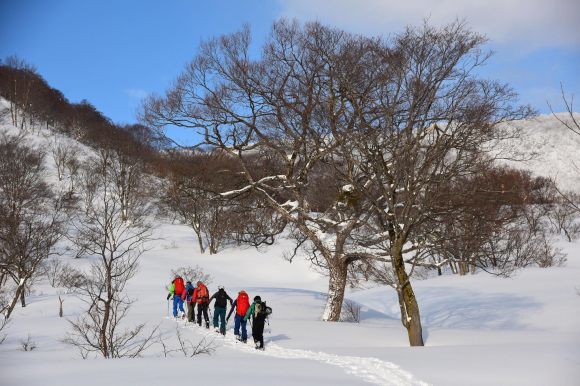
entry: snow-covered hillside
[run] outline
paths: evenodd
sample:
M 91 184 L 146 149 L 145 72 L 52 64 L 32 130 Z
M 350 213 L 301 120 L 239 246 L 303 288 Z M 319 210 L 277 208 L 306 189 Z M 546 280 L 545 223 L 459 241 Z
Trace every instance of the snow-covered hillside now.
M 541 115 L 527 121 L 518 121 L 512 124 L 521 129 L 521 138 L 510 140 L 507 147 L 514 150 L 518 161 L 502 161 L 508 166 L 519 169 L 525 169 L 531 171 L 533 175 L 553 178 L 561 189 L 580 192 L 580 136 L 570 131 L 553 115 Z M 569 121 L 570 117 L 563 113 L 559 113 L 558 118 L 565 121 Z M 575 114 L 576 118 L 580 118 L 579 114 Z
M 161 345 L 152 346 L 140 359 L 81 359 L 74 348 L 61 342 L 70 326 L 66 319 L 77 316 L 85 307 L 73 295 L 64 295 L 64 319 L 58 316 L 59 292 L 45 281 L 37 285 L 25 308 L 17 308 L 7 329 L 7 339 L 0 347 L 0 385 L 90 386 L 94 385 L 153 386 L 184 384 L 245 385 L 409 385 L 422 384 L 445 385 L 577 385 L 580 375 L 580 242 L 557 244 L 569 258 L 565 267 L 525 269 L 508 279 L 482 274 L 463 276 L 444 276 L 416 282 L 415 287 L 424 322 L 425 347 L 410 348 L 400 320 L 396 293 L 386 286 L 348 292 L 347 297 L 362 306 L 361 323 L 329 323 L 320 321 L 328 280 L 311 270 L 307 262 L 297 257 L 291 264 L 282 257 L 291 245 L 284 240 L 264 251 L 247 248 L 231 248 L 213 256 L 200 254 L 192 231 L 184 226 L 158 222 L 155 227 L 151 249 L 142 256 L 139 273 L 129 282 L 128 295 L 138 300 L 130 312 L 128 324 L 147 323 L 150 329 L 158 324 L 170 348 L 177 349 L 176 331 L 193 343 L 205 338 L 216 348 L 214 354 L 186 357 L 178 351 L 165 355 Z M 252 297 L 259 294 L 274 310 L 265 332 L 266 350 L 262 352 L 234 340 L 231 321 L 226 337 L 169 317 L 165 286 L 169 283 L 171 268 L 198 265 L 213 277 L 210 293 L 223 284 L 231 297 L 244 288 Z M 555 145 L 545 144 L 540 149 L 554 149 L 556 154 L 544 154 L 545 163 L 530 164 L 538 174 L 572 175 L 565 161 L 580 156 L 562 152 L 580 149 L 580 143 L 562 139 L 561 135 L 546 135 Z M 528 136 L 542 138 L 551 125 L 541 117 Z M 52 137 L 46 131 L 29 139 L 41 146 L 47 146 Z M 22 344 L 28 337 L 38 345 L 34 351 L 22 351 Z M 74 264 L 88 266 L 88 259 L 62 258 Z M 0 129 L 16 130 L 5 123 Z

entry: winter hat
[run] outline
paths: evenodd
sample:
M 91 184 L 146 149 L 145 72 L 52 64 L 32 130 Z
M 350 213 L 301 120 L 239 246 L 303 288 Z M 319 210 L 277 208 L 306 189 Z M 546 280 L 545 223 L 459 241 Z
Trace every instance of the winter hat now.
M 223 290 L 224 288 L 224 286 L 220 285 L 218 286 L 218 290 Z
M 261 297 L 259 296 L 255 296 L 254 299 L 255 302 L 261 302 Z

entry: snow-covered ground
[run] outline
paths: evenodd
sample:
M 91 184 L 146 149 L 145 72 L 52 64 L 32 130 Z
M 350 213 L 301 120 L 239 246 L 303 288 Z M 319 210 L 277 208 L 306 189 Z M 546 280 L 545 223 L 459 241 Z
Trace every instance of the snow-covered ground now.
M 298 258 L 291 263 L 282 258 L 289 245 L 284 240 L 264 251 L 247 248 L 230 248 L 214 256 L 200 254 L 192 231 L 185 226 L 159 223 L 155 230 L 153 247 L 141 257 L 139 274 L 128 285 L 128 294 L 137 300 L 130 312 L 128 324 L 146 323 L 149 328 L 159 325 L 171 348 L 177 348 L 176 330 L 193 343 L 205 337 L 217 348 L 212 355 L 200 355 L 190 358 L 176 351 L 166 358 L 160 345 L 152 346 L 141 359 L 80 359 L 74 348 L 60 342 L 70 328 L 67 318 L 73 318 L 85 309 L 79 300 L 70 295 L 64 295 L 64 319 L 58 316 L 58 292 L 44 281 L 37 285 L 25 308 L 17 308 L 7 329 L 8 338 L 0 347 L 0 385 L 88 386 L 115 385 L 157 386 L 182 384 L 219 385 L 403 385 L 427 384 L 440 385 L 578 385 L 580 381 L 580 240 L 574 243 L 560 242 L 558 246 L 569 256 L 565 267 L 521 270 L 509 280 L 485 274 L 437 277 L 414 283 L 424 324 L 425 347 L 410 348 L 400 321 L 396 295 L 389 287 L 376 287 L 349 292 L 347 298 L 362 305 L 362 323 L 329 323 L 320 321 L 328 280 L 311 270 L 307 262 Z M 274 310 L 265 332 L 266 350 L 262 352 L 234 340 L 231 321 L 226 337 L 168 317 L 165 285 L 169 282 L 171 268 L 198 265 L 213 277 L 210 293 L 223 284 L 232 298 L 241 289 L 247 290 L 251 298 L 258 293 Z M 22 342 L 28 337 L 38 345 L 34 351 L 22 351 Z M 69 257 L 67 261 L 73 264 L 88 264 L 88 259 L 74 260 Z M 563 163 L 545 167 L 554 171 L 564 167 Z M 552 155 L 544 154 L 546 160 L 552 160 Z M 34 141 L 49 141 L 39 136 Z
M 160 346 L 152 347 L 143 358 L 116 360 L 92 359 L 82 360 L 73 348 L 59 341 L 70 327 L 66 320 L 79 312 L 79 301 L 69 296 L 64 301 L 65 318 L 58 318 L 57 291 L 45 283 L 38 286 L 27 307 L 15 310 L 6 342 L 0 346 L 1 385 L 43 384 L 48 385 L 172 385 L 176 382 L 186 382 L 243 385 L 353 385 L 373 383 L 380 385 L 408 385 L 426 383 L 437 385 L 577 385 L 580 372 L 580 244 L 561 243 L 569 255 L 567 267 L 524 270 L 509 280 L 482 274 L 463 277 L 440 277 L 415 283 L 425 329 L 426 347 L 410 348 L 399 320 L 396 299 L 392 290 L 380 287 L 348 293 L 348 298 L 363 305 L 362 323 L 327 323 L 319 321 L 324 303 L 325 279 L 311 272 L 306 262 L 297 260 L 290 264 L 283 259 L 281 245 L 262 253 L 251 249 L 228 250 L 213 256 L 198 254 L 192 234 L 185 226 L 161 225 L 156 232 L 159 238 L 154 249 L 142 256 L 140 273 L 131 281 L 129 294 L 138 299 L 130 315 L 130 323 L 146 322 L 152 327 L 158 324 L 168 337 L 173 337 L 176 329 L 181 329 L 185 338 L 195 341 L 209 334 L 217 349 L 211 356 L 201 355 L 189 359 L 178 353 L 166 359 Z M 213 332 L 167 318 L 166 286 L 172 268 L 198 264 L 214 277 L 210 292 L 222 283 L 231 296 L 243 287 L 252 296 L 259 294 L 275 310 L 266 329 L 266 352 L 257 352 L 252 346 L 234 342 L 231 329 L 225 339 Z M 29 335 L 39 348 L 24 353 L 21 343 Z

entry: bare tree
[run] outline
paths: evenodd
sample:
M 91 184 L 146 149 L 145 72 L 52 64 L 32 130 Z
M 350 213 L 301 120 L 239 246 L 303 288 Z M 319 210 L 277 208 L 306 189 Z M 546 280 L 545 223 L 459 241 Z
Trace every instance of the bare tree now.
M 147 176 L 143 171 L 143 162 L 137 157 L 130 154 L 126 154 L 119 150 L 101 150 L 101 157 L 107 160 L 109 172 L 114 182 L 112 193 L 115 194 L 119 203 L 123 221 L 127 221 L 132 216 L 130 212 L 135 211 L 139 212 L 139 208 L 146 204 L 146 202 L 152 198 L 147 196 Z
M 55 136 L 55 143 L 51 147 L 51 151 L 53 160 L 56 167 L 58 179 L 61 181 L 64 179 L 66 170 L 74 172 L 78 169 L 78 160 L 77 162 L 78 154 L 78 148 L 71 144 L 64 141 L 57 141 Z M 74 177 L 71 173 L 70 177 L 71 181 Z M 73 166 L 71 171 L 71 166 Z
M 457 214 L 457 207 L 450 204 L 448 193 L 459 194 L 447 187 L 462 177 L 476 173 L 482 163 L 490 161 L 484 153 L 485 145 L 506 135 L 498 124 L 530 116 L 531 110 L 526 107 L 512 108 L 515 94 L 507 85 L 477 78 L 475 70 L 484 64 L 489 54 L 481 50 L 486 38 L 471 31 L 463 23 L 455 23 L 439 29 L 430 27 L 410 28 L 396 38 L 390 50 L 384 52 L 384 69 L 373 86 L 372 98 L 362 99 L 357 89 L 348 90 L 347 96 L 353 105 L 361 107 L 361 127 L 351 135 L 341 155 L 355 164 L 357 172 L 351 179 L 353 192 L 372 205 L 372 220 L 367 222 L 368 228 L 361 236 L 360 245 L 367 247 L 361 253 L 368 254 L 371 259 L 381 259 L 392 265 L 404 325 L 408 332 L 411 346 L 423 345 L 422 330 L 419 306 L 410 281 L 410 273 L 418 266 L 428 265 L 436 267 L 438 263 L 428 262 L 430 245 L 438 245 L 442 240 L 431 239 L 432 228 L 444 219 Z
M 0 286 L 5 287 L 9 278 L 15 287 L 7 291 L 11 294 L 7 303 L 2 305 L 2 310 L 9 319 L 19 298 L 22 306 L 26 306 L 25 295 L 43 260 L 56 253 L 54 246 L 63 237 L 64 203 L 58 199 L 43 180 L 45 170 L 43 162 L 44 155 L 36 149 L 30 148 L 22 144 L 23 137 L 14 137 L 3 134 L 0 137 L 0 218 L 4 219 L 0 223 Z
M 80 194 L 85 196 L 82 201 L 86 204 L 84 214 L 80 214 L 74 223 L 76 233 L 72 239 L 81 254 L 96 259 L 90 270 L 84 277 L 84 283 L 79 289 L 81 298 L 88 306 L 87 314 L 80 317 L 75 321 L 70 321 L 73 331 L 67 335 L 65 340 L 79 349 L 83 358 L 92 353 L 98 353 L 106 358 L 131 357 L 138 356 L 152 344 L 155 330 L 145 335 L 145 323 L 121 330 L 125 318 L 134 300 L 125 295 L 126 283 L 137 273 L 139 256 L 146 250 L 145 244 L 151 238 L 151 226 L 149 220 L 150 206 L 144 205 L 129 211 L 118 194 L 118 178 L 120 170 L 110 170 L 119 166 L 108 152 L 101 152 L 100 157 L 85 166 L 89 169 L 84 175 L 90 174 L 97 183 L 93 185 L 85 185 Z
M 340 143 L 336 133 L 351 128 L 356 119 L 341 97 L 339 78 L 353 72 L 358 64 L 357 59 L 364 60 L 373 40 L 355 36 L 314 23 L 303 27 L 282 21 L 274 24 L 270 40 L 265 44 L 263 59 L 251 61 L 248 51 L 250 39 L 249 29 L 204 43 L 198 56 L 189 64 L 172 89 L 162 98 L 151 97 L 144 106 L 143 119 L 155 127 L 171 124 L 200 129 L 207 143 L 222 150 L 237 161 L 244 184 L 238 189 L 222 191 L 222 197 L 239 199 L 249 196 L 276 213 L 284 224 L 290 224 L 298 235 L 299 245 L 306 248 L 313 263 L 329 273 L 329 294 L 323 320 L 339 321 L 348 267 L 357 258 L 349 254 L 350 233 L 361 224 L 365 212 L 356 206 L 343 211 L 339 197 L 342 182 L 336 173 L 325 207 L 313 208 L 309 200 L 318 186 L 316 182 L 330 167 L 324 167 Z

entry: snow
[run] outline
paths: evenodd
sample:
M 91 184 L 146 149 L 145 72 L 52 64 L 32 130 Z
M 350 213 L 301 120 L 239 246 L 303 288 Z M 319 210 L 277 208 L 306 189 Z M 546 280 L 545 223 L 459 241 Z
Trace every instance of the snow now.
M 514 126 L 522 129 L 522 138 L 510 140 L 510 147 L 516 149 L 523 161 L 504 160 L 500 163 L 516 168 L 530 170 L 533 175 L 553 178 L 562 189 L 580 192 L 580 135 L 575 134 L 565 127 L 552 115 L 540 115 L 530 120 L 514 122 Z M 557 113 L 558 118 L 565 121 L 569 121 L 565 113 Z M 575 113 L 575 117 L 580 118 L 579 114 Z
M 149 329 L 158 325 L 170 346 L 177 349 L 176 330 L 193 343 L 203 338 L 213 340 L 216 350 L 212 355 L 200 355 L 190 358 L 176 351 L 165 358 L 161 345 L 154 345 L 139 359 L 81 359 L 75 349 L 61 341 L 70 327 L 68 321 L 83 312 L 85 306 L 77 298 L 52 287 L 44 280 L 37 284 L 25 308 L 17 307 L 6 330 L 7 339 L 0 347 L 0 385 L 90 386 L 95 385 L 151 386 L 185 384 L 250 385 L 485 385 L 577 385 L 580 377 L 580 241 L 569 243 L 560 240 L 558 246 L 569 256 L 565 267 L 525 269 L 508 279 L 483 274 L 461 276 L 442 276 L 414 282 L 414 288 L 419 302 L 426 346 L 411 348 L 401 323 L 396 295 L 393 289 L 381 286 L 347 291 L 346 298 L 361 305 L 361 323 L 331 323 L 321 321 L 329 279 L 313 271 L 306 259 L 295 258 L 290 264 L 283 256 L 292 246 L 286 239 L 265 250 L 233 247 L 214 255 L 200 254 L 194 232 L 188 228 L 159 221 L 154 232 L 154 242 L 140 260 L 140 270 L 127 287 L 128 296 L 138 299 L 129 313 L 128 326 L 146 322 Z M 198 265 L 214 278 L 208 286 L 211 292 L 221 283 L 232 297 L 242 288 L 252 297 L 258 294 L 274 309 L 265 333 L 266 350 L 262 352 L 234 340 L 231 321 L 226 337 L 169 317 L 165 286 L 169 283 L 171 269 Z M 553 165 L 532 165 L 536 174 L 555 170 L 560 177 L 573 176 L 564 160 L 574 158 L 572 143 L 567 139 L 553 148 L 555 153 L 569 152 L 563 159 L 545 152 L 544 159 Z M 22 352 L 22 342 L 29 336 L 38 345 L 34 351 Z M 62 256 L 68 263 L 81 267 L 88 266 L 89 260 Z M 58 318 L 59 294 L 64 297 L 64 318 Z M 32 138 L 38 145 L 51 140 L 49 135 Z

